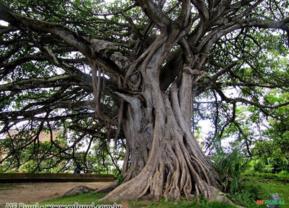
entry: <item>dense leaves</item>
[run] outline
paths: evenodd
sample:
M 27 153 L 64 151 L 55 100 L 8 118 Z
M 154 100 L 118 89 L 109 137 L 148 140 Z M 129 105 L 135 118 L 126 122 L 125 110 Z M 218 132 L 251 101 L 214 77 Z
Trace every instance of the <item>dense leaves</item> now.
M 120 172 L 117 161 L 124 158 L 130 177 L 137 175 L 128 169 L 142 170 L 151 154 L 152 141 L 160 140 L 161 145 L 165 145 L 164 139 L 172 138 L 169 142 L 173 153 L 178 155 L 177 145 L 170 144 L 171 140 L 178 141 L 186 148 L 196 148 L 192 150 L 182 150 L 188 166 L 185 170 L 191 170 L 189 176 L 183 175 L 182 183 L 176 182 L 171 184 L 183 184 L 181 193 L 189 197 L 192 193 L 191 189 L 206 193 L 205 186 L 197 184 L 193 189 L 190 180 L 196 181 L 210 181 L 209 171 L 203 171 L 209 166 L 190 133 L 190 118 L 192 118 L 192 129 L 195 136 L 204 137 L 197 134 L 202 121 L 207 120 L 206 125 L 211 127 L 206 138 L 201 138 L 205 151 L 209 154 L 218 153 L 222 155 L 236 148 L 244 155 L 252 158 L 259 157 L 275 166 L 284 170 L 288 161 L 288 111 L 289 97 L 288 48 L 289 18 L 288 1 L 282 0 L 241 1 L 215 0 L 202 1 L 188 0 L 177 1 L 173 0 L 162 1 L 144 0 L 129 1 L 73 0 L 58 1 L 22 0 L 0 0 L 0 64 L 0 128 L 1 137 L 6 138 L 5 147 L 8 151 L 2 162 L 7 159 L 10 168 L 21 169 L 22 164 L 30 171 L 31 161 L 38 171 L 61 163 L 62 167 L 57 170 L 66 170 L 66 164 L 81 163 L 87 171 L 92 170 L 103 171 L 102 167 L 93 167 L 92 156 L 97 156 L 95 163 L 100 164 L 109 161 Z M 51 146 L 41 143 L 39 136 L 41 132 L 48 131 L 53 139 L 52 133 L 56 129 L 62 131 L 62 139 L 66 140 L 65 147 L 59 146 L 56 141 L 51 141 Z M 225 183 L 236 184 L 240 167 L 234 162 L 225 175 L 233 174 L 232 178 Z M 170 131 L 160 124 L 174 120 L 175 117 L 175 131 Z M 50 150 L 56 161 L 41 162 L 47 159 L 42 148 Z M 178 165 L 166 164 L 166 168 L 162 169 L 168 181 L 169 177 L 168 169 L 176 170 Z M 277 147 L 268 155 L 260 154 L 270 145 Z M 197 180 L 192 176 L 195 169 L 201 172 L 201 180 Z M 22 151 L 29 156 L 19 159 Z M 175 135 L 163 136 L 165 131 Z M 231 161 L 229 157 L 220 163 Z M 201 161 L 192 161 L 195 156 Z M 124 147 L 127 153 L 123 157 Z M 181 135 L 179 141 L 175 136 Z M 11 130 L 15 133 L 12 139 Z M 136 169 L 133 165 L 141 165 Z M 232 157 L 237 157 L 233 151 Z

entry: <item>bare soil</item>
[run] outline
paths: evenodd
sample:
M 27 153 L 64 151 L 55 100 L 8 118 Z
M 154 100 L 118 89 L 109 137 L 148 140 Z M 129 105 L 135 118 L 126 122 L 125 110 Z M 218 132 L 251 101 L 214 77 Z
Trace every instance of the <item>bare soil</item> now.
M 66 192 L 74 187 L 82 185 L 91 188 L 95 189 L 99 189 L 104 187 L 110 184 L 112 182 L 64 182 L 66 183 L 60 182 L 62 183 L 28 183 L 6 184 L 0 184 L 0 208 L 7 203 L 17 202 L 18 203 L 32 203 L 39 202 L 45 200 L 62 196 Z

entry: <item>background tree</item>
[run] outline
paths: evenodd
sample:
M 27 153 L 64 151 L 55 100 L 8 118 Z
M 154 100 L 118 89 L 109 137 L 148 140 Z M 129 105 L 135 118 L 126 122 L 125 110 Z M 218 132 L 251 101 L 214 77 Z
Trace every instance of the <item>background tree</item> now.
M 288 71 L 286 62 L 279 68 L 271 58 L 272 50 L 277 56 L 286 57 L 287 52 L 285 48 L 289 31 L 288 2 L 280 0 L 239 1 L 225 0 L 215 0 L 197 1 L 193 0 L 167 1 L 142 0 L 130 1 L 116 1 L 110 4 L 98 0 L 36 1 L 9 1 L 1 0 L 0 9 L 0 18 L 10 24 L 1 26 L 1 88 L 1 112 L 2 132 L 6 132 L 14 126 L 32 130 L 29 142 L 37 141 L 40 129 L 63 126 L 65 129 L 77 131 L 76 143 L 89 134 L 91 140 L 97 139 L 98 134 L 106 133 L 108 139 L 124 139 L 126 150 L 123 167 L 124 183 L 107 195 L 105 199 L 134 199 L 143 197 L 179 199 L 182 195 L 188 198 L 200 195 L 210 199 L 215 197 L 218 186 L 218 177 L 209 159 L 205 156 L 191 131 L 191 115 L 197 115 L 204 100 L 211 108 L 215 126 L 214 138 L 221 138 L 224 131 L 232 125 L 237 128 L 246 146 L 251 146 L 236 116 L 239 105 L 249 105 L 255 107 L 263 116 L 269 116 L 274 108 L 281 108 L 287 105 L 289 101 L 270 103 L 266 98 L 266 92 L 276 88 L 282 92 L 288 90 Z M 16 149 L 25 147 L 24 143 Z

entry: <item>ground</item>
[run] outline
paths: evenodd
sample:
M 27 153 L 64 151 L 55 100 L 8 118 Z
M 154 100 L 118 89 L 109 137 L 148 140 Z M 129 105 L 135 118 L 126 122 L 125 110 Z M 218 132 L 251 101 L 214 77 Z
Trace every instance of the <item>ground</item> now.
M 84 185 L 93 188 L 101 188 L 110 184 L 97 182 L 89 183 L 70 183 L 48 183 L 26 184 L 4 184 L 6 185 L 0 184 L 0 202 L 3 208 L 3 203 L 10 201 L 28 203 L 38 202 L 42 204 L 72 204 L 76 203 L 83 204 L 89 204 L 93 203 L 98 204 L 104 204 L 106 203 L 97 201 L 104 196 L 104 193 L 98 193 L 92 192 L 73 196 L 59 197 L 65 192 L 73 187 L 80 185 Z M 256 205 L 254 201 L 248 201 L 248 194 L 256 194 L 258 199 L 265 200 L 269 200 L 272 193 L 278 193 L 285 204 L 280 206 L 280 208 L 289 208 L 289 185 L 288 180 L 284 180 L 280 181 L 275 179 L 262 178 L 258 177 L 248 177 L 246 182 L 248 186 L 244 189 L 244 193 L 239 193 L 232 197 L 233 199 L 243 203 L 242 206 L 252 208 L 263 208 L 267 206 Z M 162 200 L 158 202 L 142 201 L 122 201 L 117 203 L 123 205 L 123 208 L 197 208 L 233 208 L 232 206 L 214 202 L 209 203 L 204 200 L 200 200 L 198 203 L 195 201 L 187 201 L 171 202 Z M 255 192 L 255 188 L 257 188 Z
M 3 183 L 5 184 L 0 184 L 0 207 L 3 207 L 4 204 L 8 202 L 29 203 L 34 203 L 53 198 L 61 197 L 65 192 L 76 186 L 83 185 L 95 189 L 101 188 L 110 184 L 109 182 L 66 182 L 64 183 L 25 183 L 9 184 Z

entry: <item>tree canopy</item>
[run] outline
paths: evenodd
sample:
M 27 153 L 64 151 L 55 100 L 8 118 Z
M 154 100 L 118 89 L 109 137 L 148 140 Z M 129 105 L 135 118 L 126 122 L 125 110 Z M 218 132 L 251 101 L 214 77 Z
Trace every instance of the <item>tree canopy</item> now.
M 0 7 L 0 37 L 0 115 L 1 133 L 13 137 L 8 133 L 13 129 L 17 129 L 18 135 L 26 141 L 11 140 L 11 147 L 7 159 L 27 146 L 39 144 L 39 133 L 44 130 L 51 133 L 52 145 L 60 150 L 56 154 L 66 158 L 74 157 L 75 147 L 84 140 L 88 142 L 87 154 L 93 141 L 99 140 L 103 142 L 114 140 L 116 148 L 126 146 L 123 171 L 125 183 L 108 196 L 113 199 L 130 197 L 135 198 L 149 194 L 157 198 L 161 196 L 175 199 L 184 194 L 188 199 L 194 193 L 210 198 L 214 193 L 209 187 L 217 187 L 215 175 L 207 158 L 201 152 L 191 131 L 195 132 L 198 126 L 198 120 L 209 119 L 213 126 L 210 137 L 203 142 L 208 152 L 222 150 L 221 143 L 223 137 L 237 136 L 239 144 L 247 155 L 251 156 L 251 145 L 256 139 L 256 130 L 269 122 L 278 128 L 289 121 L 287 116 L 289 99 L 288 95 L 289 85 L 288 61 L 289 29 L 289 6 L 287 0 L 206 0 L 202 1 L 190 0 L 138 0 L 134 1 L 70 0 L 0 0 Z M 70 144 L 64 148 L 53 141 L 53 129 L 63 129 L 63 137 L 69 136 Z M 156 164 L 149 158 L 163 158 L 169 162 Z M 137 176 L 143 177 L 146 182 L 136 182 Z M 144 175 L 153 171 L 155 167 L 155 175 Z M 34 153 L 43 154 L 36 147 Z M 261 135 L 276 134 L 269 131 Z

